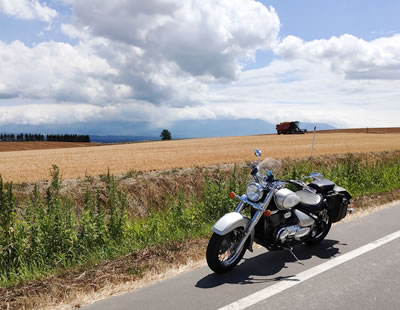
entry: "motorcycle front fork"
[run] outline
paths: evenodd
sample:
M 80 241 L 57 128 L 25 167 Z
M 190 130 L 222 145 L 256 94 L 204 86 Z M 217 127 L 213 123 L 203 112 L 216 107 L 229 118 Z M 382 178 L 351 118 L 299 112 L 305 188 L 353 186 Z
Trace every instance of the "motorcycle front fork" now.
M 251 219 L 249 224 L 247 228 L 245 230 L 244 236 L 239 244 L 237 248 L 237 251 L 241 251 L 245 244 L 249 236 L 250 236 L 256 225 L 262 216 L 269 205 L 273 196 L 274 192 L 274 191 L 271 190 L 267 195 L 262 205 L 263 206 L 262 208 L 258 208 L 256 212 Z M 242 211 L 244 207 L 244 203 L 241 201 L 238 205 L 235 211 L 236 212 L 240 212 Z M 251 246 L 250 244 L 250 248 L 252 248 Z
M 245 203 L 241 201 L 240 201 L 235 210 L 235 212 L 240 213 L 241 213 L 241 212 L 244 208 Z
M 245 231 L 244 235 L 241 241 L 238 246 L 237 245 L 236 251 L 241 251 L 247 239 L 251 234 L 255 227 L 265 210 L 258 209 L 252 218 L 248 227 Z M 235 210 L 235 212 L 240 213 L 244 209 L 245 203 L 241 201 L 237 206 Z M 294 253 L 292 247 L 283 249 L 288 250 L 298 263 L 304 265 L 297 257 Z M 265 201 L 267 206 L 268 206 L 271 198 L 267 196 Z M 251 244 L 248 249 L 252 252 L 253 251 L 252 246 Z

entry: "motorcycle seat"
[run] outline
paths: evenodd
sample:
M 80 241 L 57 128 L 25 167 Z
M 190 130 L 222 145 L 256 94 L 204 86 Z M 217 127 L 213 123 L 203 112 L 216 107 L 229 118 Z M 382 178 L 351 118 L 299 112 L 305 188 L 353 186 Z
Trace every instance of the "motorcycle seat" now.
M 297 209 L 302 210 L 309 212 L 314 212 L 320 210 L 324 207 L 323 200 L 321 196 L 317 194 L 315 194 L 307 190 L 301 190 L 296 192 L 296 195 L 300 198 L 300 202 L 296 207 Z

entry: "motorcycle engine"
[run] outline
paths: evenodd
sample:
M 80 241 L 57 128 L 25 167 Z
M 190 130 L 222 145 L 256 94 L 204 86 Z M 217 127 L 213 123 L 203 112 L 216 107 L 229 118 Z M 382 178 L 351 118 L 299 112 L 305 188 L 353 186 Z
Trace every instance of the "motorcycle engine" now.
M 294 240 L 301 241 L 303 238 L 308 236 L 314 223 L 313 219 L 304 213 L 298 210 L 293 210 L 295 211 L 290 213 L 293 217 L 292 221 L 288 222 L 285 226 L 278 228 L 275 233 L 275 241 L 279 244 L 283 245 L 289 243 Z
M 287 242 L 294 240 L 292 239 L 299 241 L 304 237 L 308 236 L 311 230 L 311 227 L 301 227 L 298 225 L 291 225 L 293 226 L 288 226 L 280 228 L 276 233 L 275 236 L 276 240 L 278 243 L 282 244 L 289 243 Z

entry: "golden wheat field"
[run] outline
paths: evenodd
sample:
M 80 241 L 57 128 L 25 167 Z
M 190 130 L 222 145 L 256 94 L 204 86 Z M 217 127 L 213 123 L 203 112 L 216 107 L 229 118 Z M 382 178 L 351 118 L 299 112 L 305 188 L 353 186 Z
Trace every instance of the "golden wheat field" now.
M 254 148 L 259 148 L 263 153 L 263 157 L 285 158 L 306 157 L 311 154 L 312 133 L 303 135 L 260 135 L 256 136 L 179 140 L 163 141 L 101 146 L 9 152 L 0 152 L 0 173 L 5 181 L 22 182 L 31 182 L 48 179 L 50 169 L 53 164 L 59 166 L 63 179 L 73 179 L 87 176 L 94 176 L 107 173 L 108 168 L 112 174 L 121 174 L 131 170 L 141 171 L 162 170 L 199 166 L 206 166 L 227 163 L 250 161 L 255 159 L 253 154 Z M 317 134 L 315 140 L 314 155 L 383 151 L 388 150 L 400 150 L 400 134 L 333 133 L 328 134 Z

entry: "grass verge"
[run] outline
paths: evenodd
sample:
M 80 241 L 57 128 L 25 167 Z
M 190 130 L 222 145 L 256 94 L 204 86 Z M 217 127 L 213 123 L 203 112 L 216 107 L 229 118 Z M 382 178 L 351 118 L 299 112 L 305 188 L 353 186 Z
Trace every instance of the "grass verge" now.
M 248 168 L 234 166 L 230 169 L 201 173 L 197 172 L 197 177 L 202 179 L 190 192 L 181 190 L 166 192 L 161 204 L 150 206 L 146 216 L 138 216 L 129 204 L 129 189 L 119 187 L 114 177 L 109 174 L 100 177 L 105 187 L 97 190 L 88 187 L 78 207 L 71 198 L 60 194 L 61 184 L 58 168 L 53 166 L 51 182 L 43 195 L 35 186 L 31 197 L 22 201 L 17 200 L 12 185 L 0 183 L 0 309 L 39 308 L 53 300 L 71 298 L 79 291 L 90 292 L 100 291 L 107 286 L 139 279 L 150 273 L 156 273 L 175 262 L 184 263 L 204 253 L 205 239 L 213 222 L 221 215 L 233 209 L 235 202 L 228 199 L 227 192 L 232 191 L 243 192 L 248 180 Z M 351 205 L 362 208 L 387 200 L 398 199 L 400 184 L 400 151 L 359 155 L 350 154 L 334 158 L 322 157 L 311 160 L 285 161 L 281 178 L 297 178 L 313 171 L 320 171 L 327 177 L 349 190 L 355 197 Z

